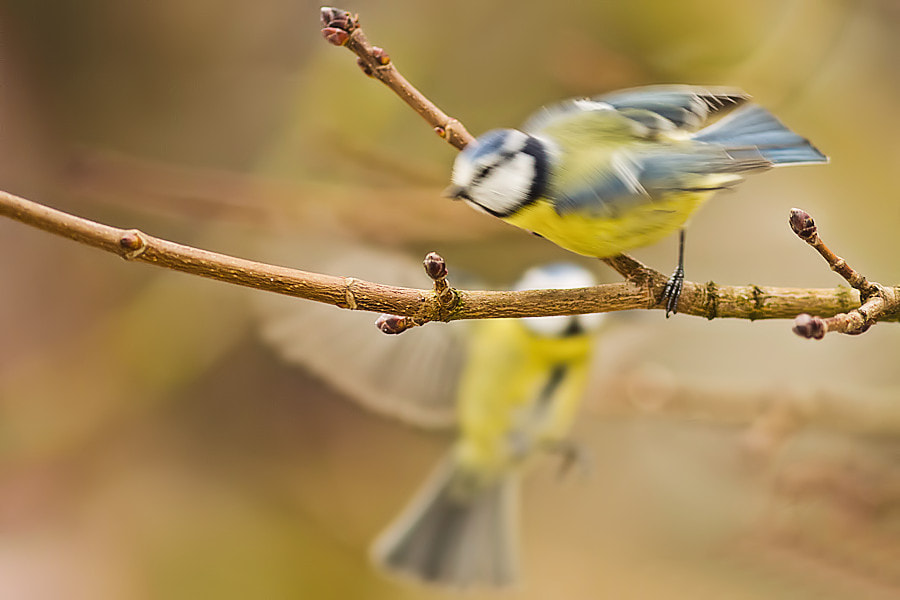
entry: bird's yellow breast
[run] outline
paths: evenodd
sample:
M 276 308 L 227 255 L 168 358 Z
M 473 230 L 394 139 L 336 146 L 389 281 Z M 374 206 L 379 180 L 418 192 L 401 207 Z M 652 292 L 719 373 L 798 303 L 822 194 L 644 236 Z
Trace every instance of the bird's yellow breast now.
M 539 235 L 570 251 L 587 256 L 603 258 L 623 253 L 633 248 L 652 244 L 682 228 L 693 212 L 711 196 L 711 192 L 680 192 L 656 201 L 643 203 L 623 210 L 616 217 L 593 216 L 582 213 L 557 214 L 551 200 L 542 198 L 522 208 L 515 213 L 502 219 L 511 224 Z
M 560 440 L 566 436 L 585 388 L 592 343 L 588 335 L 578 335 L 561 338 L 544 338 L 533 335 L 517 320 L 496 319 L 480 323 L 473 336 L 468 363 L 462 375 L 459 390 L 459 413 L 460 439 L 457 446 L 457 456 L 461 464 L 489 479 L 521 459 L 509 443 L 514 437 L 521 436 L 528 446 L 526 453 L 530 454 L 541 444 Z M 554 369 L 563 369 L 563 375 L 549 397 L 541 399 L 540 392 L 547 384 Z M 538 400 L 545 403 L 538 418 L 535 404 Z M 532 423 L 523 423 L 522 417 L 537 417 Z

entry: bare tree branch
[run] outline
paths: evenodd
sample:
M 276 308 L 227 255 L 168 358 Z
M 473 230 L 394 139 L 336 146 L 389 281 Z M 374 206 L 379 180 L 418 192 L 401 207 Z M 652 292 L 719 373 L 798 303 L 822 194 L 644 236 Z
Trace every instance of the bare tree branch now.
M 895 288 L 888 288 L 876 283 L 869 282 L 863 275 L 855 270 L 843 259 L 830 250 L 821 239 L 813 219 L 807 212 L 796 208 L 791 211 L 790 224 L 795 234 L 814 248 L 825 260 L 830 268 L 846 280 L 860 295 L 861 306 L 850 311 L 826 318 L 805 313 L 798 315 L 795 319 L 794 332 L 802 337 L 820 339 L 830 330 L 853 335 L 865 332 L 880 319 L 895 317 L 900 309 L 900 299 Z
M 426 269 L 434 288 L 429 290 L 388 286 L 351 278 L 312 273 L 219 254 L 157 238 L 134 229 L 119 229 L 62 212 L 0 191 L 0 214 L 18 221 L 133 260 L 239 285 L 321 302 L 348 309 L 390 313 L 401 320 L 382 324 L 382 329 L 400 330 L 432 321 L 487 318 L 564 315 L 637 309 L 657 309 L 667 277 L 625 255 L 603 260 L 627 279 L 623 282 L 580 289 L 512 291 L 470 291 L 453 289 L 447 281 L 447 267 L 438 255 L 428 255 Z M 848 289 L 808 289 L 756 286 L 731 286 L 708 283 L 685 282 L 679 312 L 707 318 L 773 319 L 792 318 L 803 312 L 829 317 L 854 312 L 863 314 L 855 292 Z M 384 52 L 368 43 L 355 17 L 337 9 L 323 9 L 324 33 L 331 42 L 346 46 L 359 56 L 364 67 L 402 97 L 455 147 L 460 148 L 473 139 L 459 122 L 445 115 L 401 77 Z M 868 302 L 872 289 L 884 290 L 885 314 L 895 314 L 898 290 L 867 283 L 861 290 Z
M 191 247 L 154 237 L 134 229 L 120 229 L 68 214 L 0 191 L 0 214 L 29 225 L 133 260 L 243 286 L 321 302 L 349 309 L 388 313 L 412 319 L 415 324 L 464 319 L 558 315 L 654 308 L 665 281 L 662 275 L 645 267 L 647 278 L 642 284 L 624 282 L 570 290 L 476 291 L 454 290 L 439 283 L 441 270 L 436 271 L 435 289 L 429 290 L 388 286 L 353 278 L 319 274 L 247 260 Z M 857 304 L 853 295 L 847 290 L 781 288 L 753 286 L 724 286 L 687 282 L 682 300 L 684 313 L 711 318 L 734 318 L 757 319 L 789 318 L 804 310 L 830 315 L 849 310 Z

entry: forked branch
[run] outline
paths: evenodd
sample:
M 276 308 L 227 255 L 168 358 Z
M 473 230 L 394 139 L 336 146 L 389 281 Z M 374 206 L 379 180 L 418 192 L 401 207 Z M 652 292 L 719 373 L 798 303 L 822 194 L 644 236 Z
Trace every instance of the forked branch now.
M 568 290 L 470 291 L 453 289 L 447 281 L 447 267 L 439 256 L 430 253 L 425 262 L 426 272 L 432 280 L 432 290 L 388 286 L 352 278 L 313 273 L 219 254 L 157 238 L 134 229 L 121 229 L 74 216 L 4 192 L 0 192 L 0 215 L 133 260 L 239 285 L 330 304 L 348 309 L 387 313 L 397 316 L 380 320 L 381 329 L 395 333 L 431 321 L 488 318 L 564 315 L 637 309 L 658 309 L 666 277 L 625 255 L 604 260 L 625 278 L 625 282 Z M 792 318 L 801 313 L 815 313 L 826 331 L 859 332 L 878 319 L 898 314 L 898 290 L 844 275 L 864 298 L 862 307 L 854 292 L 847 289 L 808 289 L 759 286 L 733 286 L 685 281 L 678 312 L 708 318 L 773 319 Z M 462 148 L 473 139 L 459 121 L 446 115 L 402 77 L 384 51 L 368 43 L 356 17 L 338 9 L 327 8 L 322 10 L 325 37 L 334 44 L 346 46 L 357 55 L 364 70 L 390 87 L 456 148 Z M 843 275 L 845 263 L 838 261 L 828 263 Z
M 843 259 L 830 250 L 821 239 L 813 218 L 806 212 L 797 208 L 791 210 L 790 223 L 795 234 L 814 248 L 823 257 L 830 268 L 841 276 L 855 289 L 859 292 L 861 305 L 849 311 L 825 318 L 804 313 L 796 316 L 793 331 L 802 337 L 820 339 L 830 330 L 853 335 L 865 332 L 878 321 L 890 317 L 895 318 L 900 310 L 900 300 L 897 289 L 870 282 Z

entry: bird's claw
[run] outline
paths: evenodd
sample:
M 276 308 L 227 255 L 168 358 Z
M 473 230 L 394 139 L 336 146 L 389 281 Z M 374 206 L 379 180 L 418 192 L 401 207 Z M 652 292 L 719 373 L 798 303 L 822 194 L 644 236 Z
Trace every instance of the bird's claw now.
M 667 280 L 663 295 L 666 305 L 666 318 L 669 318 L 670 314 L 676 314 L 679 300 L 682 290 L 684 282 L 684 272 L 683 268 L 680 264 Z
M 554 443 L 547 449 L 560 456 L 560 463 L 557 474 L 560 479 L 564 478 L 574 469 L 582 473 L 586 473 L 590 471 L 590 461 L 588 455 L 580 445 L 570 440 L 562 440 Z

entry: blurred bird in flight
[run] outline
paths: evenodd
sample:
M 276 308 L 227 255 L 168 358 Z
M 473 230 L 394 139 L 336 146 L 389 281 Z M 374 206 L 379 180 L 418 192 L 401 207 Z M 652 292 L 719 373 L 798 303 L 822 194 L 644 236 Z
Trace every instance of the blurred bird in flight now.
M 497 587 L 513 583 L 518 575 L 518 482 L 524 468 L 538 455 L 549 452 L 571 459 L 574 446 L 567 437 L 589 381 L 602 314 L 514 319 L 490 319 L 468 323 L 435 324 L 414 329 L 399 336 L 386 336 L 375 330 L 370 315 L 348 314 L 329 306 L 266 295 L 263 299 L 263 336 L 285 359 L 304 365 L 365 406 L 421 427 L 457 427 L 456 442 L 409 504 L 372 545 L 372 558 L 379 567 L 398 576 L 450 587 Z M 360 275 L 405 286 L 423 279 L 421 268 L 411 270 L 405 257 L 374 260 L 361 250 L 359 255 L 346 251 L 344 265 Z M 592 273 L 569 262 L 530 268 L 513 289 L 537 289 L 587 287 L 596 284 Z M 363 264 L 378 264 L 379 275 L 358 272 Z M 347 272 L 332 260 L 328 272 Z M 357 329 L 364 318 L 366 336 Z

